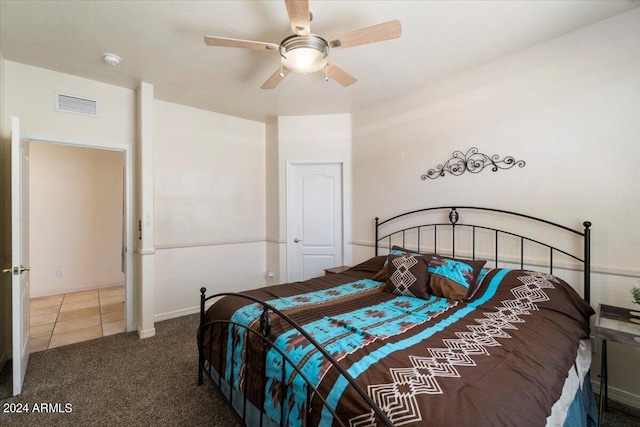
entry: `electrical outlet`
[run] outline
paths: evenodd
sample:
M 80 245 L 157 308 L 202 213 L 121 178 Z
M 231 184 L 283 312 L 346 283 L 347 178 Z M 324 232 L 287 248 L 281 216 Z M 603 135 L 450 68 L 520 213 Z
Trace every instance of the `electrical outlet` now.
M 58 277 L 64 277 L 65 275 L 65 269 L 63 268 L 57 270 L 56 275 Z

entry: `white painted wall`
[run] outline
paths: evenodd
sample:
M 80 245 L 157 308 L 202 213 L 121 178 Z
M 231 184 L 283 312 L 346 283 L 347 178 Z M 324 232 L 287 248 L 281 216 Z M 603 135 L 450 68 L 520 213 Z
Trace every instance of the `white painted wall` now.
M 265 189 L 265 124 L 156 100 L 154 104 L 154 196 L 155 228 L 154 292 L 156 320 L 192 312 L 198 306 L 200 286 L 207 287 L 209 294 L 225 291 L 230 292 L 249 289 L 265 285 L 265 218 L 266 214 Z
M 155 335 L 154 319 L 154 257 L 155 253 L 154 238 L 154 137 L 153 133 L 154 125 L 154 86 L 142 81 L 137 89 L 137 110 L 138 114 L 137 129 L 137 141 L 136 162 L 134 167 L 136 174 L 136 199 L 137 237 L 135 241 L 134 271 L 137 284 L 135 302 L 138 335 L 142 338 L 147 338 Z
M 124 283 L 121 260 L 123 229 L 123 186 L 124 152 L 93 149 L 70 146 L 31 142 L 30 149 L 29 203 L 31 288 L 31 297 L 59 294 Z M 64 270 L 64 276 L 58 276 L 59 269 Z
M 11 116 L 18 116 L 21 120 L 21 125 L 31 138 L 45 137 L 51 140 L 63 140 L 88 144 L 93 143 L 134 145 L 136 132 L 135 91 L 70 75 L 5 60 L 5 132 L 9 132 L 8 124 Z M 99 100 L 100 118 L 95 118 L 54 111 L 54 91 Z
M 349 236 L 350 210 L 351 125 L 351 117 L 348 113 L 334 115 L 302 116 L 281 116 L 267 123 L 268 168 L 269 172 L 267 183 L 270 198 L 267 218 L 269 242 L 267 256 L 267 270 L 275 272 L 274 283 L 286 283 L 287 200 L 286 195 L 286 162 L 344 162 L 344 178 L 346 182 L 345 201 L 346 223 L 345 236 Z M 345 253 L 345 263 L 350 262 L 350 252 L 348 249 Z M 277 202 L 275 201 L 276 195 L 276 161 L 277 163 Z
M 279 165 L 279 149 L 278 140 L 279 136 L 278 125 L 278 118 L 276 117 L 267 121 L 266 126 L 266 162 L 265 166 L 266 170 L 265 180 L 266 194 L 266 261 L 267 271 L 273 273 L 273 277 L 267 277 L 266 285 L 271 285 L 281 283 L 281 271 L 286 272 L 286 243 L 285 238 L 281 237 L 280 230 L 280 209 L 279 176 L 280 172 Z
M 638 283 L 640 275 L 640 224 L 637 220 L 640 204 L 638 160 L 640 156 L 640 8 L 460 74 L 434 83 L 404 96 L 353 113 L 353 224 L 354 262 L 370 256 L 374 250 L 365 244 L 373 242 L 372 220 L 376 216 L 383 218 L 421 207 L 454 204 L 479 205 L 518 211 L 580 228 L 583 220 L 593 222 L 592 262 L 595 272 L 592 279 L 592 305 L 603 303 L 632 307 L 629 289 Z M 454 150 L 464 151 L 474 146 L 487 154 L 510 155 L 527 162 L 525 168 L 500 171 L 422 181 L 419 176 L 449 159 Z M 637 349 L 611 345 L 609 366 L 612 395 L 640 407 L 640 372 Z M 595 354 L 594 372 L 599 372 L 599 354 Z

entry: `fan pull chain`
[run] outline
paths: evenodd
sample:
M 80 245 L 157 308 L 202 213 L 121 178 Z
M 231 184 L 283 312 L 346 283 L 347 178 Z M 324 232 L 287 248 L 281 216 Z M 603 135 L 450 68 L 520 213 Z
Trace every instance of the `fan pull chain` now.
M 282 78 L 284 78 L 283 66 L 281 64 L 279 76 Z
M 328 70 L 328 65 L 326 65 L 324 71 L 325 69 L 325 81 L 327 82 L 329 81 Z

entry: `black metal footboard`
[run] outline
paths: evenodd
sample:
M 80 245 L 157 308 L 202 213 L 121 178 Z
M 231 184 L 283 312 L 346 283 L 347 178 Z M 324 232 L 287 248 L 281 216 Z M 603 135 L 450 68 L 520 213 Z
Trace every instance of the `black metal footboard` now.
M 200 325 L 198 335 L 199 359 L 198 384 L 202 385 L 205 373 L 244 425 L 249 425 L 247 409 L 254 407 L 260 412 L 258 425 L 263 426 L 266 411 L 265 407 L 267 352 L 274 349 L 283 359 L 281 378 L 284 391 L 280 393 L 280 426 L 285 426 L 285 402 L 288 384 L 285 379 L 285 368 L 289 365 L 306 384 L 306 402 L 304 406 L 305 411 L 302 425 L 307 427 L 312 398 L 319 399 L 324 407 L 331 413 L 335 422 L 343 427 L 347 425 L 327 402 L 326 398 L 310 380 L 282 350 L 275 346 L 271 338 L 271 313 L 274 313 L 308 340 L 354 389 L 371 410 L 380 425 L 394 426 L 386 415 L 355 380 L 320 344 L 292 319 L 268 303 L 243 293 L 221 293 L 206 297 L 206 288 L 202 287 L 201 291 L 200 314 Z M 260 340 L 261 344 L 261 354 L 252 356 L 262 358 L 262 365 L 259 407 L 247 399 L 247 381 L 242 382 L 241 390 L 234 390 L 234 386 L 225 384 L 226 393 L 223 391 L 222 356 L 225 346 L 224 340 L 227 333 L 232 333 L 234 338 L 238 329 L 244 330 L 247 334 Z M 208 300 L 225 296 L 233 296 L 249 300 L 259 304 L 262 308 L 258 330 L 246 326 L 229 320 L 218 320 L 206 322 L 205 305 Z M 211 356 L 216 328 L 218 332 L 216 350 L 220 352 L 218 359 L 218 366 L 212 366 L 212 361 L 206 357 L 207 350 Z M 243 353 L 254 351 L 249 345 L 249 339 L 244 339 Z M 210 348 L 203 348 L 203 344 L 208 334 Z M 237 392 L 241 394 L 240 399 L 241 404 L 234 406 L 234 401 L 238 400 Z M 234 361 L 233 356 L 230 361 L 232 373 Z M 211 375 L 211 369 L 216 370 L 217 376 Z M 252 425 L 257 422 L 253 418 Z

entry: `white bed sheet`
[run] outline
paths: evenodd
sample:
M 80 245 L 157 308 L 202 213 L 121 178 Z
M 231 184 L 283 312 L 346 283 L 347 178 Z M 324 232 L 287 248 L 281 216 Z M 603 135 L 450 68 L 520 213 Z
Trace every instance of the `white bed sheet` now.
M 546 426 L 551 427 L 563 426 L 565 422 L 568 412 L 570 406 L 574 400 L 578 391 L 582 385 L 585 377 L 589 371 L 591 364 L 592 353 L 591 348 L 591 342 L 588 338 L 580 341 L 576 358 L 574 365 L 570 369 L 567 376 L 560 399 L 553 405 L 551 414 L 547 419 Z

